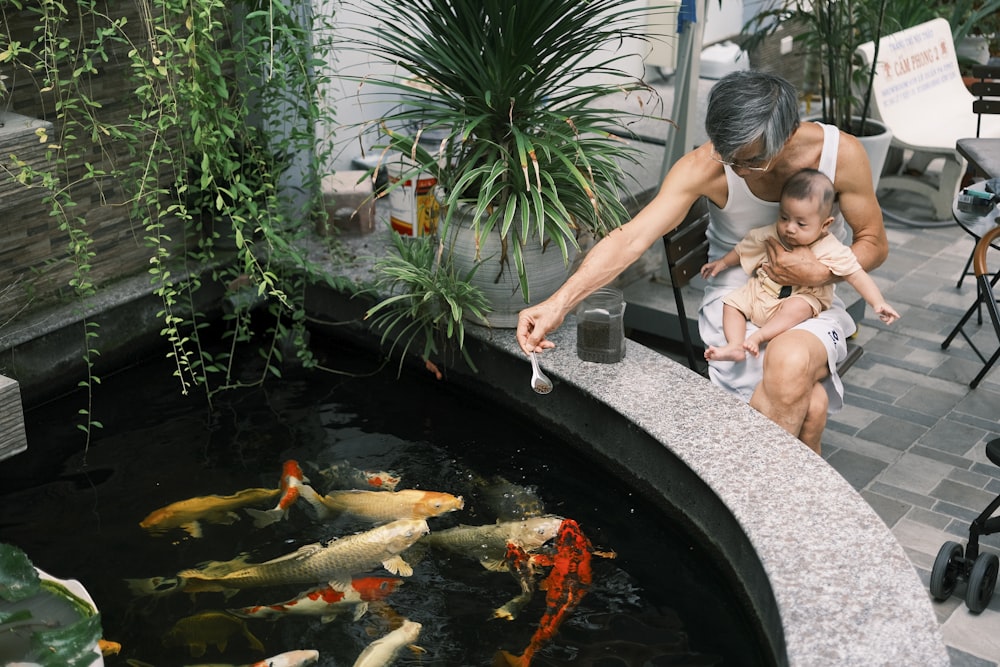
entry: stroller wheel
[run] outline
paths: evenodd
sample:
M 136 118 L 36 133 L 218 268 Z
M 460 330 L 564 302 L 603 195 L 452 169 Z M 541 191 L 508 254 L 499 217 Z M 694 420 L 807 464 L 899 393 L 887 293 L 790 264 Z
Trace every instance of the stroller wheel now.
M 962 557 L 964 547 L 953 541 L 949 541 L 944 543 L 939 551 L 932 568 L 929 587 L 931 595 L 938 600 L 944 600 L 951 596 L 956 586 L 961 568 L 959 561 Z
M 1000 559 L 997 555 L 990 553 L 981 553 L 975 561 L 968 578 L 968 588 L 966 594 L 966 605 L 972 613 L 980 613 L 989 605 L 997 582 L 998 568 L 1000 568 Z

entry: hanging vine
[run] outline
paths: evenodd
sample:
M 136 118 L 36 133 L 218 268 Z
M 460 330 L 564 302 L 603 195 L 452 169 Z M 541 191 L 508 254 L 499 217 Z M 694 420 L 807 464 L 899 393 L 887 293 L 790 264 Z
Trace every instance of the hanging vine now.
M 68 242 L 65 260 L 74 266 L 69 286 L 80 303 L 96 291 L 91 271 L 96 251 L 87 217 L 73 214 L 82 181 L 97 185 L 106 204 L 129 209 L 134 233 L 149 250 L 149 272 L 153 288 L 162 301 L 162 332 L 183 393 L 201 389 L 209 400 L 220 390 L 262 382 L 268 376 L 280 376 L 285 356 L 293 353 L 306 368 L 315 364 L 305 343 L 304 289 L 310 280 L 333 280 L 308 263 L 301 240 L 321 210 L 314 125 L 328 110 L 318 104 L 318 87 L 328 75 L 329 64 L 313 56 L 312 36 L 323 32 L 308 11 L 309 3 L 284 3 L 274 0 L 235 3 L 222 0 L 135 0 L 139 25 L 114 12 L 115 1 L 83 0 L 72 2 L 8 0 L 10 9 L 35 15 L 32 39 L 0 38 L 0 64 L 31 75 L 53 130 L 38 133 L 48 150 L 45 167 L 14 161 L 8 171 L 22 186 L 40 189 Z M 107 62 L 114 58 L 126 58 L 133 82 L 127 116 L 106 117 L 92 91 Z M 196 295 L 209 282 L 226 286 L 225 346 L 209 345 L 207 317 L 198 310 Z M 90 395 L 100 378 L 92 373 L 99 340 L 96 324 L 84 318 L 88 399 L 81 428 L 88 433 L 100 424 L 91 417 Z M 260 362 L 247 364 L 248 355 L 256 355 Z

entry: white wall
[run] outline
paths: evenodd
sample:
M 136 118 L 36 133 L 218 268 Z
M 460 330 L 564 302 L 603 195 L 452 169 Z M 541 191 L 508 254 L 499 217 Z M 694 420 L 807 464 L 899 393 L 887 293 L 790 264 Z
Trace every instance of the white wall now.
M 336 112 L 336 124 L 316 128 L 320 153 L 328 156 L 325 166 L 327 172 L 351 169 L 351 160 L 365 153 L 370 154 L 370 149 L 375 140 L 373 131 L 364 132 L 364 122 L 378 117 L 388 110 L 389 104 L 373 99 L 374 88 L 341 78 L 330 83 L 320 92 Z M 335 35 L 318 35 L 317 44 L 331 39 L 336 47 L 316 54 L 330 60 L 337 74 L 342 77 L 362 77 L 377 73 L 382 74 L 391 73 L 391 67 L 384 63 L 371 61 L 356 45 L 360 37 L 356 27 L 360 25 L 373 25 L 378 18 L 355 8 L 365 5 L 364 0 L 313 0 L 314 11 L 318 14 L 334 17 Z M 743 21 L 743 0 L 722 0 L 722 10 L 718 0 L 708 0 L 709 9 L 705 25 L 705 44 L 721 40 L 738 33 Z M 644 70 L 643 58 L 648 55 L 649 46 L 637 40 L 630 40 L 620 47 L 620 51 L 631 56 L 620 64 L 631 76 L 642 77 Z M 667 20 L 657 19 L 659 38 L 671 45 L 676 44 L 676 34 L 670 33 L 671 25 Z M 670 4 L 670 0 L 626 0 L 631 4 Z

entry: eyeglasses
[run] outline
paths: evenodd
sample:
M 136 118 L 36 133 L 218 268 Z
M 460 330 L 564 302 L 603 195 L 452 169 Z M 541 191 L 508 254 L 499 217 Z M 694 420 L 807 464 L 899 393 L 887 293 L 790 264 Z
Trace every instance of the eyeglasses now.
M 765 172 L 769 169 L 774 158 L 768 158 L 762 165 L 761 162 L 763 158 L 751 160 L 747 162 L 740 162 L 728 160 L 724 160 L 718 152 L 713 150 L 711 154 L 711 158 L 718 163 L 732 167 L 730 168 L 756 172 Z

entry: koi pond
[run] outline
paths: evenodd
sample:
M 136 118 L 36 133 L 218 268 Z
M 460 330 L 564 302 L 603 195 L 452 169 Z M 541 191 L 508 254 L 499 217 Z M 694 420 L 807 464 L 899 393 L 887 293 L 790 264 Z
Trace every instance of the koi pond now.
M 282 380 L 217 396 L 211 410 L 202 396 L 182 396 L 166 362 L 155 359 L 105 378 L 94 394 L 92 412 L 102 423 L 86 453 L 76 424 L 85 396 L 72 394 L 27 411 L 29 451 L 0 463 L 0 540 L 21 547 L 40 569 L 83 582 L 100 609 L 105 638 L 121 644 L 121 653 L 104 659 L 108 666 L 145 663 L 157 667 L 203 663 L 245 664 L 292 649 L 318 649 L 320 665 L 352 665 L 367 646 L 409 618 L 423 626 L 414 644 L 423 650 L 402 649 L 393 665 L 495 665 L 502 651 L 519 656 L 532 644 L 545 615 L 554 632 L 538 645 L 531 664 L 614 667 L 628 665 L 770 665 L 757 624 L 697 536 L 578 450 L 527 421 L 428 374 L 408 372 L 398 379 L 396 363 L 383 364 L 365 352 L 332 345 L 319 353 L 323 364 L 341 374 L 290 372 Z M 245 509 L 234 510 L 235 522 L 200 521 L 200 538 L 178 527 L 157 534 L 139 526 L 153 511 L 184 499 L 236 493 L 249 488 L 278 489 L 285 461 L 297 460 L 310 484 L 327 493 L 320 471 L 336 466 L 398 475 L 397 489 L 419 489 L 463 496 L 464 508 L 427 518 L 431 534 L 455 527 L 496 525 L 498 520 L 543 514 L 573 519 L 593 547 L 590 581 L 556 625 L 543 585 L 552 563 L 543 559 L 535 569 L 533 595 L 513 606 L 513 620 L 494 618 L 494 613 L 524 591 L 511 572 L 486 569 L 475 555 L 416 544 L 402 554 L 413 575 L 396 576 L 379 567 L 367 574 L 401 580 L 375 597 L 360 617 L 354 607 L 332 619 L 278 613 L 267 619 L 235 617 L 226 610 L 286 601 L 311 587 L 284 583 L 238 590 L 231 597 L 219 592 L 171 592 L 155 584 L 208 561 L 264 562 L 303 547 L 372 529 L 345 516 L 320 520 L 299 499 L 282 520 L 258 528 Z M 137 595 L 130 580 L 153 580 L 153 589 Z M 256 508 L 274 507 L 276 494 Z M 208 621 L 222 613 L 225 624 Z

